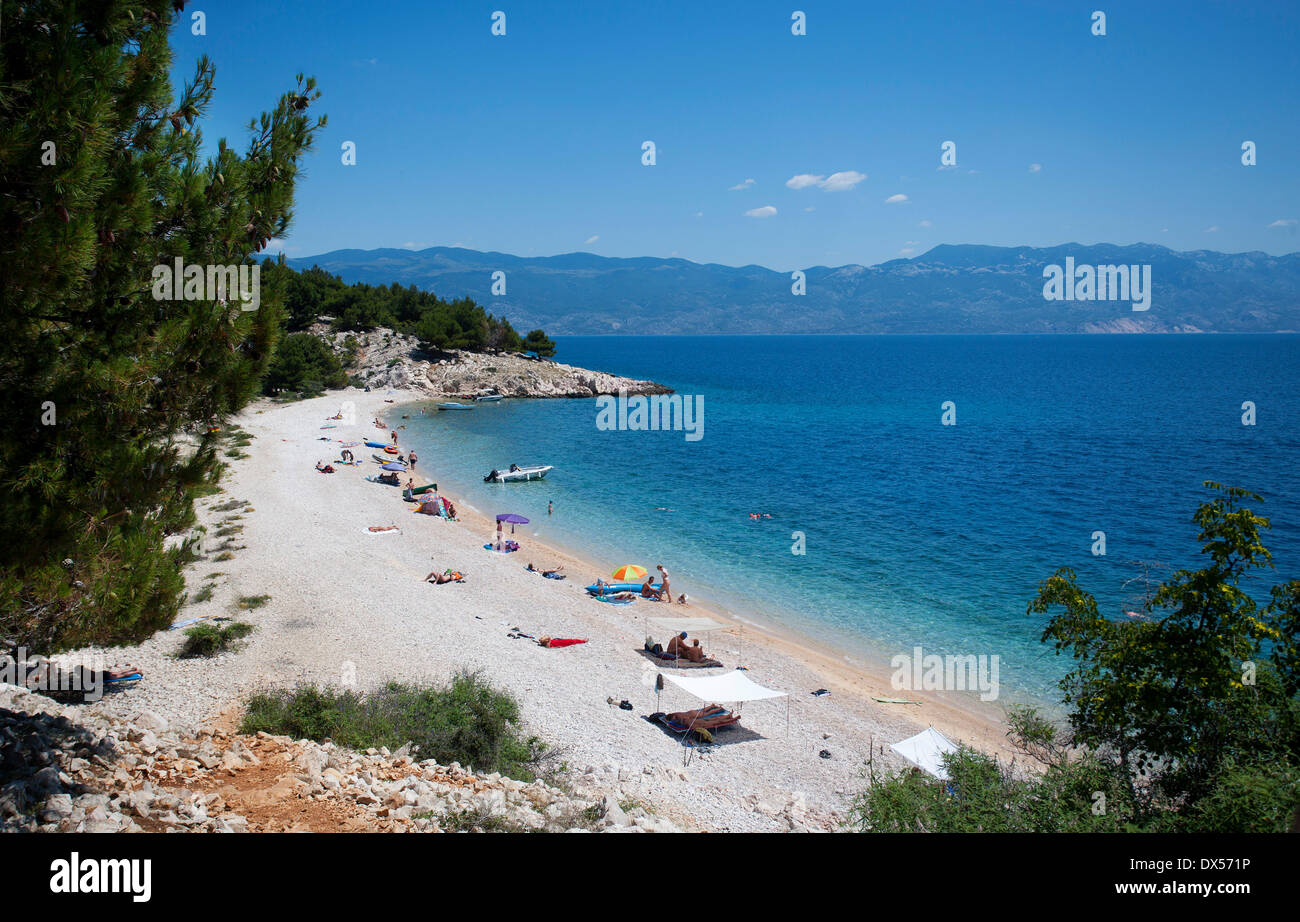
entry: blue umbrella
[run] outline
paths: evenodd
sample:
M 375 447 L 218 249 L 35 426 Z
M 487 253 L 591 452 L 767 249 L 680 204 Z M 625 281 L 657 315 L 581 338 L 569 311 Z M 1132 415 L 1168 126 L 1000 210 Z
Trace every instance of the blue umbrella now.
M 402 465 L 394 462 L 389 462 L 381 465 L 382 470 L 405 472 L 406 468 Z

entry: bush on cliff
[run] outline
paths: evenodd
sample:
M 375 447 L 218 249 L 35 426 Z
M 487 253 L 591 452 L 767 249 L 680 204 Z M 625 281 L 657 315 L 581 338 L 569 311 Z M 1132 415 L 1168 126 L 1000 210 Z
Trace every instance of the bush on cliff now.
M 264 732 L 320 741 L 328 739 L 339 745 L 356 750 L 384 747 L 394 751 L 409 743 L 417 760 L 432 759 L 443 765 L 455 761 L 481 772 L 495 772 L 527 782 L 538 778 L 549 759 L 547 747 L 536 738 L 523 735 L 518 706 L 513 697 L 492 687 L 478 673 L 460 672 L 446 685 L 433 687 L 392 682 L 365 696 L 349 690 L 336 691 L 309 685 L 290 690 L 267 691 L 250 697 L 241 727 L 242 733 Z

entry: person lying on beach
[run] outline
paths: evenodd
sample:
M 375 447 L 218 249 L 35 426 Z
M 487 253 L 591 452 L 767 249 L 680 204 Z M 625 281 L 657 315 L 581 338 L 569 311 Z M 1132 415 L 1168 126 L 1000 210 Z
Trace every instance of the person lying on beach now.
M 368 531 L 375 533 L 398 530 L 398 526 L 395 524 L 387 526 L 369 526 Z
M 548 577 L 551 577 L 564 569 L 562 565 L 559 565 L 549 569 L 538 569 L 530 562 L 526 569 L 531 572 L 539 572 Z
M 319 460 L 316 465 L 316 470 L 323 473 L 334 473 L 335 471 L 332 465 L 323 465 Z
M 538 639 L 538 645 L 549 648 L 558 648 L 587 643 L 587 639 L 575 639 L 553 638 L 544 635 Z
M 710 704 L 702 708 L 683 712 L 674 712 L 666 715 L 667 719 L 675 723 L 695 729 L 712 729 L 730 725 L 738 722 L 740 718 L 717 704 Z
M 662 591 L 652 587 L 648 576 L 641 588 L 641 597 L 662 601 L 663 596 Z
M 671 655 L 694 662 L 700 662 L 707 659 L 703 650 L 699 645 L 698 639 L 694 640 L 693 645 L 686 644 L 687 632 L 682 632 L 669 640 L 666 652 Z
M 424 579 L 425 582 L 431 582 L 435 584 L 442 584 L 450 582 L 464 582 L 464 576 L 461 572 L 448 569 L 440 574 L 435 571 L 427 575 Z

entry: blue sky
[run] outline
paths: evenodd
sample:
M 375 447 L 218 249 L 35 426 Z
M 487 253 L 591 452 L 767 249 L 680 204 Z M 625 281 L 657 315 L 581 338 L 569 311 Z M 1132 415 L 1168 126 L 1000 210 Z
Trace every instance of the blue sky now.
M 174 32 L 177 87 L 203 52 L 217 63 L 216 99 L 203 128 L 208 145 L 223 135 L 242 148 L 248 119 L 271 105 L 299 71 L 318 77 L 329 124 L 305 164 L 294 225 L 281 245 L 294 258 L 342 248 L 461 246 L 528 256 L 584 251 L 610 256 L 665 256 L 782 269 L 884 261 L 946 243 L 1045 246 L 1068 242 L 1159 243 L 1174 249 L 1300 251 L 1300 3 L 929 2 L 924 4 L 789 2 L 394 2 L 201 0 L 188 6 L 207 13 L 206 36 L 192 35 L 187 21 Z M 942 142 L 956 142 L 957 168 L 939 169 Z M 790 34 L 794 9 L 807 14 L 807 36 Z M 494 9 L 506 12 L 506 36 L 490 34 Z M 1257 144 L 1257 166 L 1241 165 L 1241 144 Z M 642 141 L 656 143 L 657 165 L 642 166 Z M 342 142 L 356 142 L 357 165 L 341 164 Z M 1095 9 L 1106 12 L 1106 36 L 1090 34 Z

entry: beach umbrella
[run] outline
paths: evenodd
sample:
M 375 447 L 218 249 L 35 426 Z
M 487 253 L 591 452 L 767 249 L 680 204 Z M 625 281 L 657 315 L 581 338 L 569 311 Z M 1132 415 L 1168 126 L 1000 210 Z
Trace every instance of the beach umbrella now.
M 529 519 L 517 514 L 509 513 L 507 514 L 499 514 L 496 518 L 498 524 L 497 526 L 499 533 L 501 530 L 501 523 L 508 522 L 512 524 L 511 534 L 515 533 L 514 524 L 529 524 Z
M 636 565 L 625 565 L 615 570 L 611 577 L 618 582 L 638 582 L 644 580 L 647 575 L 647 569 Z
M 391 462 L 381 465 L 382 470 L 405 472 L 406 468 L 402 465 L 394 462 Z

